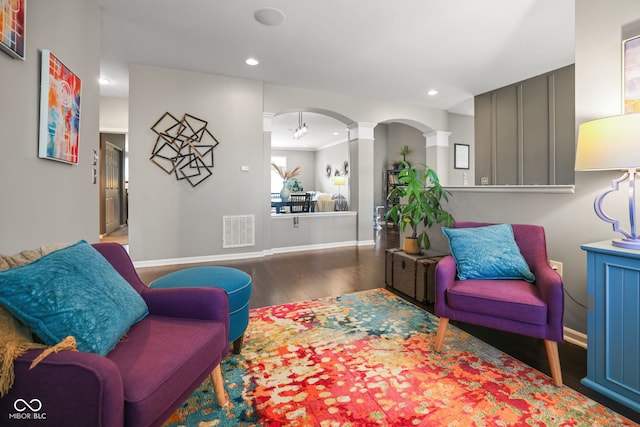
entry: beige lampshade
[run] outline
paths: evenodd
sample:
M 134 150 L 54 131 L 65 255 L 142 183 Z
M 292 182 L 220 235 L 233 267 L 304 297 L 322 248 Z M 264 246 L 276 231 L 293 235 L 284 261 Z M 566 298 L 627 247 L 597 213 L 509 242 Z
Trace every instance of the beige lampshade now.
M 586 122 L 580 125 L 576 150 L 575 171 L 622 170 L 640 168 L 640 113 L 635 113 L 604 118 Z
M 334 185 L 338 186 L 345 185 L 345 177 L 343 176 L 335 176 L 334 175 L 333 180 Z

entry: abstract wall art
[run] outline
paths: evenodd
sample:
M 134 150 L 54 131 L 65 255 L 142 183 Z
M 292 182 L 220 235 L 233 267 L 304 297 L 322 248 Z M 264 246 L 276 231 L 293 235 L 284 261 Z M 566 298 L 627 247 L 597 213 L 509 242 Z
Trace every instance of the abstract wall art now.
M 640 112 L 640 36 L 636 36 L 623 41 L 623 87 L 624 113 L 635 113 Z
M 39 157 L 72 164 L 78 164 L 80 113 L 81 79 L 48 50 L 42 50 L 42 57 L 40 111 Z
M 0 0 L 0 48 L 13 57 L 24 60 L 25 58 L 25 40 L 26 6 L 26 0 Z
M 182 119 L 178 119 L 167 111 L 151 128 L 157 134 L 150 160 L 168 174 L 173 174 L 177 180 L 186 180 L 191 186 L 195 187 L 211 176 L 214 165 L 214 148 L 219 145 L 219 141 L 215 138 L 207 128 L 208 122 L 188 114 L 184 114 Z

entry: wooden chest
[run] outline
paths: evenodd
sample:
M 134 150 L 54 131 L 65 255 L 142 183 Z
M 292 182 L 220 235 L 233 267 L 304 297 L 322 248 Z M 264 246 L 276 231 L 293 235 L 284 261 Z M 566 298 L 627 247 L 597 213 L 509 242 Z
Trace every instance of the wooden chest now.
M 434 303 L 435 299 L 435 272 L 437 263 L 444 257 L 442 256 L 435 256 L 433 257 L 429 257 L 417 260 L 416 285 L 416 295 L 415 299 L 424 303 Z
M 428 254 L 420 255 L 410 255 L 399 249 L 387 249 L 385 256 L 385 283 L 394 289 L 420 302 L 427 303 L 434 303 L 435 266 L 442 257 Z

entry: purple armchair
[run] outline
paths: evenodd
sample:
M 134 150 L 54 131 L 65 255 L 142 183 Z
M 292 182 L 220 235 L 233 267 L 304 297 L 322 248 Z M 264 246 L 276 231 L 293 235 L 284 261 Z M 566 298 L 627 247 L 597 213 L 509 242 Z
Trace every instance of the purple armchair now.
M 92 353 L 65 351 L 50 355 L 30 371 L 29 365 L 42 351 L 33 349 L 15 360 L 15 382 L 9 393 L 0 400 L 1 425 L 33 425 L 71 425 L 100 427 L 123 426 L 160 426 L 207 377 L 211 376 L 218 404 L 223 405 L 227 402 L 219 363 L 228 352 L 229 316 L 228 297 L 224 290 L 217 288 L 187 288 L 153 289 L 146 287 L 139 278 L 127 253 L 122 246 L 114 243 L 101 243 L 93 245 L 146 301 L 150 314 L 134 325 L 112 351 L 105 357 Z
M 533 225 L 512 224 L 512 228 L 516 242 L 531 271 L 535 276 L 535 282 L 531 283 L 521 280 L 458 280 L 455 259 L 450 255 L 444 258 L 437 264 L 435 290 L 435 313 L 440 319 L 434 350 L 441 352 L 449 319 L 544 339 L 554 385 L 562 387 L 562 378 L 557 343 L 563 341 L 563 321 L 564 299 L 562 278 L 548 265 L 544 227 Z M 454 228 L 465 228 L 492 225 L 487 223 L 457 222 Z

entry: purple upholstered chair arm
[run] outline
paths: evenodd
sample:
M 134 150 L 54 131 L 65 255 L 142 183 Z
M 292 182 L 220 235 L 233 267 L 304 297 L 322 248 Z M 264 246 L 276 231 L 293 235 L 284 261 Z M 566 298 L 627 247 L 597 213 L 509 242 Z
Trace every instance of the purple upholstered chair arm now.
M 37 415 L 47 417 L 39 424 L 46 425 L 76 425 L 108 427 L 122 426 L 124 422 L 124 393 L 120 371 L 113 362 L 107 358 L 90 353 L 71 351 L 64 351 L 50 355 L 33 368 L 29 369 L 31 362 L 40 354 L 42 350 L 30 350 L 15 361 L 15 382 L 8 394 L 0 400 L 0 413 L 3 417 L 2 425 L 34 425 L 39 423 L 30 420 L 8 418 L 9 414 L 18 413 L 14 405 L 19 398 L 31 403 L 33 399 L 38 399 L 42 406 Z M 33 402 L 32 406 L 37 406 L 38 402 Z M 18 406 L 24 411 L 24 407 Z
M 150 314 L 174 317 L 217 321 L 222 322 L 226 325 L 227 341 L 229 333 L 229 305 L 228 296 L 225 290 L 221 288 L 211 287 L 175 288 L 151 288 L 145 287 L 142 291 L 141 295 L 147 304 Z
M 456 269 L 456 263 L 454 259 L 451 255 L 443 257 L 437 264 L 436 268 L 435 295 L 435 312 L 437 316 L 446 316 L 447 310 L 446 291 L 455 281 L 457 272 Z
M 564 298 L 563 283 L 560 275 L 545 262 L 537 265 L 530 267 L 536 278 L 535 283 L 542 299 L 547 304 L 548 322 L 548 334 L 547 339 L 559 342 L 564 342 L 563 322 L 564 304 Z

